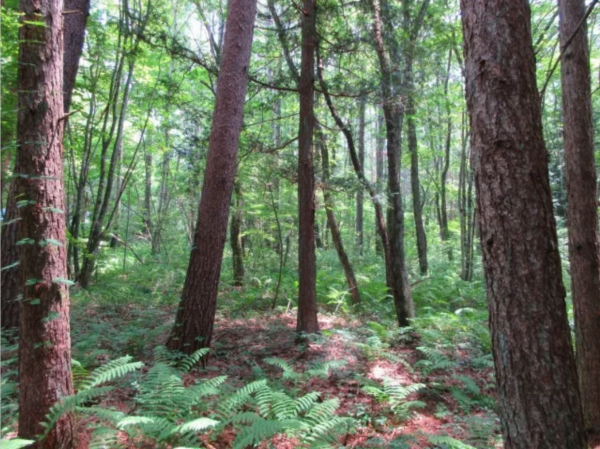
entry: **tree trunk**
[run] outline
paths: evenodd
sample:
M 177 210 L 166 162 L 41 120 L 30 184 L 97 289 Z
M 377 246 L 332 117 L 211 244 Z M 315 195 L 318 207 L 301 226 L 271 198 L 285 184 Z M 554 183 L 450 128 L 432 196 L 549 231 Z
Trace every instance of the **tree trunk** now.
M 144 227 L 143 232 L 152 238 L 153 232 L 152 215 L 151 211 L 152 203 L 152 177 L 153 159 L 151 151 L 147 150 L 145 154 L 144 163 L 145 161 L 145 177 L 144 200 L 144 210 L 143 217 Z
M 414 308 L 405 261 L 404 250 L 404 216 L 400 183 L 401 135 L 400 135 L 403 112 L 401 104 L 394 97 L 391 83 L 392 77 L 392 71 L 385 51 L 382 32 L 381 10 L 380 9 L 379 0 L 372 0 L 374 19 L 374 40 L 380 66 L 381 76 L 381 86 L 387 143 L 388 179 L 388 221 L 387 225 L 390 244 L 393 276 L 388 279 L 388 286 L 392 292 L 398 323 L 401 328 L 409 325 L 409 319 L 414 316 Z
M 316 0 L 303 0 L 301 75 L 299 83 L 300 99 L 300 119 L 298 148 L 299 152 L 298 183 L 299 217 L 299 294 L 297 324 L 297 332 L 309 334 L 320 331 L 317 316 L 315 234 L 315 188 L 313 158 L 313 134 L 315 122 L 313 109 L 314 97 L 314 86 L 316 31 Z
M 361 300 L 355 274 L 347 254 L 344 248 L 342 237 L 334 213 L 334 201 L 328 186 L 329 176 L 329 156 L 324 134 L 320 133 L 319 138 L 318 145 L 320 149 L 323 173 L 323 187 L 322 187 L 324 199 L 328 226 L 331 232 L 333 242 L 345 275 L 352 301 L 353 306 L 360 304 Z
M 447 200 L 446 189 L 447 175 L 449 170 L 452 129 L 452 121 L 450 113 L 450 104 L 448 100 L 448 88 L 451 65 L 452 52 L 450 49 L 448 57 L 448 62 L 446 76 L 444 82 L 444 96 L 446 100 L 446 114 L 447 126 L 445 143 L 444 148 L 445 149 L 444 154 L 443 165 L 440 177 L 440 204 L 439 211 L 440 235 L 442 242 L 448 242 L 449 238 L 448 220 L 447 213 Z M 447 247 L 449 260 L 452 260 L 452 250 L 450 246 Z
M 227 231 L 227 225 L 231 198 L 237 166 L 238 143 L 242 124 L 248 72 L 256 11 L 256 0 L 230 0 L 221 65 L 217 82 L 217 94 L 204 179 L 194 240 L 183 292 L 174 327 L 167 344 L 170 349 L 191 353 L 202 347 L 210 347 L 215 316 L 220 272 Z
M 64 26 L 65 30 L 64 39 L 63 87 L 64 97 L 64 106 L 65 114 L 69 112 L 80 59 L 83 49 L 87 19 L 89 15 L 90 5 L 90 0 L 64 0 Z
M 63 84 L 63 0 L 47 0 L 39 2 L 21 0 L 20 7 L 24 19 L 19 34 L 19 66 L 18 79 L 19 105 L 17 134 L 19 147 L 16 166 L 20 221 L 18 229 L 19 251 L 20 290 L 23 294 L 20 307 L 19 368 L 20 377 L 19 400 L 19 438 L 34 439 L 45 431 L 41 424 L 52 406 L 63 397 L 73 394 L 71 367 L 69 321 L 69 293 L 65 278 L 67 274 L 66 243 L 66 223 L 62 157 L 64 125 Z M 29 447 L 53 449 L 73 447 L 73 418 L 71 414 L 65 414 L 43 440 Z M 38 25 L 39 20 L 45 22 L 44 28 Z
M 473 209 L 472 190 L 473 179 L 471 171 L 469 168 L 469 157 L 467 149 L 468 142 L 467 135 L 467 130 L 466 115 L 463 111 L 462 118 L 461 153 L 460 158 L 459 181 L 458 203 L 460 223 L 461 259 L 461 279 L 465 281 L 471 281 L 473 272 L 474 211 Z
M 364 242 L 363 229 L 363 213 L 364 191 L 361 185 L 356 195 L 356 235 L 358 250 L 360 255 L 363 256 L 363 246 Z M 364 167 L 365 155 L 365 111 L 366 97 L 362 97 L 359 101 L 359 121 L 358 140 L 359 160 L 361 167 Z
M 383 132 L 384 125 L 384 121 L 382 113 L 378 111 L 377 116 L 377 125 L 376 148 L 376 185 L 378 190 L 381 190 L 384 180 L 384 165 L 385 157 L 384 150 L 385 140 Z M 374 240 L 376 241 L 375 248 L 376 254 L 383 255 L 384 253 L 384 249 L 382 244 L 381 237 Z M 378 218 L 376 216 L 376 231 L 379 236 Z
M 594 153 L 589 58 L 586 26 L 584 24 L 564 52 L 561 70 L 564 123 L 564 141 L 568 202 L 567 207 L 570 267 L 572 283 L 572 296 L 575 315 L 576 348 L 579 382 L 587 434 L 600 436 L 600 339 L 600 247 L 598 235 L 597 191 Z M 560 35 L 561 47 L 565 47 L 569 39 L 576 31 L 585 13 L 585 4 L 583 0 L 559 0 Z
M 236 197 L 235 206 L 231 219 L 230 232 L 230 243 L 232 252 L 233 272 L 233 285 L 237 287 L 243 286 L 244 280 L 244 251 L 242 243 L 242 235 L 241 231 L 242 225 L 244 200 L 239 179 L 236 179 L 234 183 L 235 199 Z
M 423 222 L 423 205 L 421 199 L 419 172 L 419 162 L 417 138 L 415 123 L 415 116 L 416 110 L 414 96 L 414 87 L 412 81 L 412 60 L 411 62 L 411 68 L 406 70 L 410 76 L 410 81 L 408 89 L 407 108 L 407 123 L 408 147 L 411 158 L 411 184 L 413 208 L 413 212 L 415 224 L 416 237 L 419 265 L 421 275 L 426 275 L 428 271 L 427 250 L 427 238 Z
M 565 297 L 548 174 L 548 160 L 543 140 L 540 104 L 535 75 L 535 61 L 531 42 L 530 11 L 526 1 L 495 0 L 487 3 L 479 0 L 461 0 L 461 7 L 465 40 L 466 94 L 471 126 L 472 158 L 477 196 L 477 208 L 487 288 L 491 335 L 504 444 L 506 448 L 585 448 L 585 439 L 582 410 L 578 392 L 577 375 L 565 305 Z

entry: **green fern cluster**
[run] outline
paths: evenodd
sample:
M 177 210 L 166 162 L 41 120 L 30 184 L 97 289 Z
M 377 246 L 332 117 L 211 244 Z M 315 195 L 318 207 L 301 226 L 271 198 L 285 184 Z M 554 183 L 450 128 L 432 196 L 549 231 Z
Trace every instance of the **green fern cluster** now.
M 422 408 L 426 406 L 424 402 L 417 400 L 409 400 L 409 396 L 422 391 L 425 389 L 425 385 L 417 383 L 404 386 L 389 378 L 384 378 L 381 384 L 368 378 L 360 377 L 359 381 L 364 385 L 362 389 L 364 392 L 375 397 L 379 402 L 387 402 L 394 413 L 402 419 L 408 419 L 410 415 L 411 410 L 417 408 Z
M 264 362 L 268 364 L 280 368 L 282 371 L 282 380 L 301 381 L 305 381 L 317 377 L 325 379 L 329 376 L 332 370 L 337 370 L 345 366 L 347 362 L 344 360 L 333 360 L 313 363 L 308 369 L 303 372 L 297 372 L 286 360 L 279 358 L 273 357 L 264 359 Z
M 311 392 L 299 398 L 294 398 L 282 391 L 272 389 L 264 379 L 249 384 L 224 401 L 218 411 L 224 418 L 228 417 L 224 424 L 233 424 L 238 431 L 233 449 L 242 449 L 253 446 L 278 434 L 285 433 L 300 440 L 301 447 L 319 448 L 332 447 L 337 447 L 337 436 L 346 432 L 352 423 L 350 418 L 336 416 L 336 412 L 339 407 L 339 400 L 335 398 L 320 402 L 321 392 Z
M 458 367 L 457 363 L 449 358 L 439 350 L 425 346 L 420 346 L 416 349 L 426 356 L 425 358 L 416 362 L 414 366 L 420 369 L 425 375 L 437 370 L 446 370 Z

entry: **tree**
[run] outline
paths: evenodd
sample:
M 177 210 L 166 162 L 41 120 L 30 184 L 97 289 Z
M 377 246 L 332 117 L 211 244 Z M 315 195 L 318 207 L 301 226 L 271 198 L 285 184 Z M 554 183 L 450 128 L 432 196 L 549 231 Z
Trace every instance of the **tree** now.
M 16 204 L 16 184 L 13 179 L 8 195 L 6 213 L 2 227 L 2 260 L 1 285 L 2 329 L 17 329 L 19 325 L 19 310 L 18 299 L 19 291 L 18 282 L 19 276 L 17 243 L 17 232 L 18 216 Z M 65 115 L 69 113 L 73 88 L 82 51 L 86 24 L 89 13 L 89 0 L 68 0 L 63 8 L 71 13 L 65 15 L 64 26 L 65 30 L 64 35 L 63 79 L 63 104 Z
M 586 26 L 584 21 L 585 3 L 580 0 L 560 0 L 559 5 L 560 39 L 563 54 L 561 62 L 562 97 L 564 120 L 564 143 L 568 201 L 567 210 L 570 268 L 572 283 L 572 296 L 575 315 L 576 348 L 579 382 L 587 433 L 600 435 L 600 343 L 598 339 L 600 332 L 600 243 L 598 235 L 597 191 L 593 135 L 589 57 Z
M 462 0 L 461 5 L 465 50 L 466 95 L 471 127 L 472 164 L 474 171 L 477 199 L 477 208 L 490 317 L 490 326 L 504 444 L 506 448 L 584 448 L 585 443 L 576 369 L 566 312 L 565 297 L 548 174 L 548 162 L 542 134 L 541 111 L 535 77 L 535 64 L 531 34 L 529 5 L 523 1 L 498 0 L 490 2 Z
M 194 240 L 184 287 L 174 326 L 167 344 L 170 349 L 191 353 L 199 348 L 210 346 L 215 316 L 220 272 L 226 236 L 231 197 L 237 168 L 238 143 L 241 130 L 256 8 L 256 0 L 231 0 L 229 5 L 221 64 L 217 84 L 217 94 L 205 173 Z
M 67 283 L 66 223 L 62 157 L 63 153 L 64 108 L 63 97 L 63 0 L 47 0 L 40 2 L 21 0 L 20 7 L 24 20 L 20 32 L 19 75 L 18 79 L 19 101 L 17 133 L 19 148 L 16 164 L 17 196 L 20 220 L 18 230 L 20 289 L 23 295 L 20 304 L 19 372 L 20 376 L 19 403 L 19 437 L 33 439 L 44 432 L 41 423 L 52 406 L 63 397 L 73 394 L 71 367 L 69 323 L 69 293 Z M 69 413 L 58 420 L 55 426 L 42 441 L 34 444 L 34 448 L 69 448 L 73 446 L 73 419 Z
M 313 136 L 315 121 L 313 108 L 314 100 L 315 56 L 316 36 L 316 0 L 304 0 L 302 11 L 302 47 L 301 68 L 299 81 L 300 101 L 300 120 L 298 136 L 298 149 L 299 153 L 298 168 L 299 233 L 299 293 L 297 327 L 297 333 L 318 333 L 319 327 L 317 316 L 316 285 L 315 226 L 315 186 L 313 160 Z

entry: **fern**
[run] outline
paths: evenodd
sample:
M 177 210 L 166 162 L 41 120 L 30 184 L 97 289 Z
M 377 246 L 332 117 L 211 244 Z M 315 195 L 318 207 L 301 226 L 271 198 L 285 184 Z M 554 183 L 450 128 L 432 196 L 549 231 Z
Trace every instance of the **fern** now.
M 21 439 L 15 438 L 17 439 L 4 439 L 0 440 L 0 446 L 4 449 L 19 449 L 24 448 L 34 443 L 36 441 L 30 440 Z
M 411 385 L 403 386 L 388 378 L 384 378 L 381 386 L 375 382 L 368 379 L 362 378 L 362 382 L 367 384 L 363 388 L 364 392 L 373 396 L 382 402 L 388 402 L 392 411 L 403 419 L 407 419 L 411 409 L 426 407 L 425 403 L 421 401 L 409 401 L 408 397 L 423 390 L 425 385 L 416 383 Z
M 448 436 L 430 435 L 427 440 L 432 444 L 438 447 L 445 449 L 477 449 L 470 445 L 464 443 L 459 440 L 453 438 Z
M 429 373 L 436 370 L 445 370 L 455 368 L 457 364 L 453 361 L 449 359 L 443 354 L 437 350 L 427 347 L 421 346 L 416 349 L 420 351 L 426 356 L 426 359 L 420 360 L 415 363 L 415 367 L 421 368 L 425 373 Z

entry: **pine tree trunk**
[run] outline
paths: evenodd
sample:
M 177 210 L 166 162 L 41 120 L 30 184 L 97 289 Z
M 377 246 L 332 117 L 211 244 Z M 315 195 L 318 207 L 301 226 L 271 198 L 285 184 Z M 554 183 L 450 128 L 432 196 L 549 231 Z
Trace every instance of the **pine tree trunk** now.
M 244 251 L 242 243 L 242 236 L 243 210 L 244 202 L 240 182 L 238 178 L 234 183 L 235 201 L 235 207 L 232 216 L 230 228 L 230 243 L 232 252 L 233 274 L 233 285 L 237 287 L 243 286 L 244 280 Z
M 535 76 L 535 61 L 531 41 L 530 12 L 528 2 L 507 0 L 461 0 L 461 7 L 465 40 L 466 96 L 471 126 L 472 158 L 477 196 L 477 211 L 480 228 L 500 413 L 505 449 L 556 448 L 585 448 L 585 437 L 575 362 L 571 342 L 548 174 L 548 159 L 543 139 L 540 105 Z
M 47 0 L 40 2 L 21 0 L 20 7 L 25 19 L 20 30 L 18 88 L 19 93 L 18 134 L 19 148 L 16 165 L 18 198 L 21 203 L 18 210 L 21 220 L 18 226 L 20 287 L 23 297 L 20 303 L 19 369 L 20 377 L 19 400 L 19 437 L 33 440 L 45 430 L 41 425 L 51 406 L 63 397 L 73 394 L 71 367 L 69 321 L 69 292 L 65 280 L 67 273 L 65 196 L 63 178 L 63 135 L 64 131 L 63 78 L 63 0 Z M 71 414 L 65 414 L 43 440 L 30 447 L 52 449 L 73 447 L 73 418 Z M 39 20 L 45 22 L 44 28 L 38 25 Z
M 316 0 L 303 0 L 301 75 L 299 83 L 300 99 L 300 118 L 298 147 L 299 151 L 298 182 L 299 222 L 299 294 L 297 324 L 296 332 L 310 334 L 320 331 L 317 318 L 315 228 L 315 186 L 313 160 L 313 135 L 315 123 L 313 107 L 314 101 L 314 89 L 316 30 Z
M 580 388 L 587 433 L 600 437 L 600 244 L 598 234 L 597 192 L 594 150 L 591 99 L 589 53 L 585 23 L 564 52 L 561 71 L 563 103 L 565 156 L 568 202 L 567 207 L 570 267 L 572 283 L 572 296 L 575 315 L 576 349 Z M 585 14 L 585 4 L 583 0 L 559 0 L 560 40 L 563 48 L 578 27 Z
M 237 164 L 238 145 L 242 122 L 257 0 L 230 0 L 221 65 L 217 82 L 217 95 L 204 179 L 194 240 L 183 292 L 174 327 L 167 344 L 170 349 L 190 353 L 202 347 L 210 347 L 213 330 L 220 272 L 226 239 L 229 210 Z
M 83 49 L 87 19 L 89 15 L 90 5 L 90 0 L 64 0 L 64 25 L 65 29 L 64 40 L 63 86 L 64 98 L 64 109 L 67 114 L 69 112 L 80 59 Z

